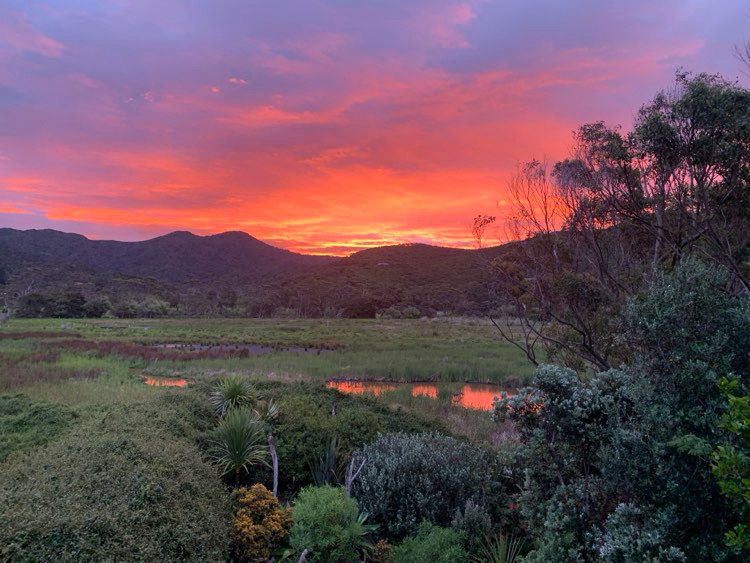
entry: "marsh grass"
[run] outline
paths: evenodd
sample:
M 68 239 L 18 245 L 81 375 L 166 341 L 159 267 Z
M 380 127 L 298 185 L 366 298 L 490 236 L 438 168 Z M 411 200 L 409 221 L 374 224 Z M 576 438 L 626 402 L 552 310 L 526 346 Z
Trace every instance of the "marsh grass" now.
M 239 372 L 261 371 L 323 379 L 342 376 L 417 381 L 423 380 L 489 382 L 514 386 L 529 380 L 533 370 L 521 352 L 511 345 L 500 340 L 494 328 L 485 321 L 472 319 L 392 320 L 316 319 L 287 320 L 277 319 L 155 319 L 118 320 L 91 319 L 74 319 L 66 322 L 89 343 L 77 344 L 83 353 L 86 349 L 138 359 L 141 367 L 156 362 L 174 370 L 184 369 L 189 363 L 209 371 L 221 369 Z M 243 358 L 220 352 L 212 360 L 211 353 L 158 350 L 149 346 L 158 342 L 217 344 L 247 343 L 280 347 L 319 347 L 333 350 L 319 355 L 301 352 L 280 351 L 265 355 Z M 3 331 L 23 332 L 60 330 L 61 321 L 52 319 L 13 319 Z M 110 342 L 106 344 L 89 344 L 96 340 Z

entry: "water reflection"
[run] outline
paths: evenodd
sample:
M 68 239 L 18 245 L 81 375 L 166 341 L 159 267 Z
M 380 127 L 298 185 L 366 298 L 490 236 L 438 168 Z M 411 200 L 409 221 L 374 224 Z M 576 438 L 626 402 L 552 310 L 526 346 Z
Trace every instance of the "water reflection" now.
M 342 392 L 356 394 L 371 393 L 377 396 L 387 392 L 405 388 L 409 388 L 412 396 L 425 396 L 433 399 L 437 399 L 441 391 L 445 392 L 455 388 L 449 384 L 401 383 L 356 381 L 332 381 L 327 382 L 328 387 L 337 389 Z M 454 405 L 472 409 L 485 410 L 492 410 L 494 400 L 502 394 L 512 394 L 514 390 L 492 384 L 465 384 L 458 390 L 453 392 L 451 401 Z
M 146 377 L 144 380 L 146 384 L 156 386 L 166 386 L 185 387 L 188 383 L 186 379 L 181 379 L 158 377 Z

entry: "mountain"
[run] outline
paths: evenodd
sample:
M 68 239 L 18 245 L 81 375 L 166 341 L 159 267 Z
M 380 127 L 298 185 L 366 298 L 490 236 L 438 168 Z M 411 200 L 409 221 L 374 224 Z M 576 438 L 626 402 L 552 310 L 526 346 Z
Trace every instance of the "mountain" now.
M 185 231 L 178 231 L 141 242 L 124 242 L 104 240 L 90 240 L 81 235 L 49 230 L 20 230 L 4 228 L 0 230 L 0 266 L 10 273 L 29 266 L 59 268 L 97 274 L 120 274 L 128 276 L 152 278 L 164 282 L 178 284 L 211 282 L 227 280 L 240 284 L 255 282 L 269 275 L 281 272 L 290 272 L 334 260 L 330 257 L 302 255 L 269 245 L 243 232 L 228 232 L 207 236 L 198 236 Z
M 205 236 L 179 231 L 141 242 L 127 242 L 91 240 L 81 235 L 49 230 L 20 230 L 1 228 L 0 233 L 0 285 L 5 297 L 31 292 L 45 296 L 62 295 L 74 290 L 87 298 L 106 294 L 114 304 L 155 296 L 167 301 L 183 315 L 243 314 L 257 316 L 333 316 L 370 317 L 385 311 L 389 314 L 429 314 L 436 311 L 477 313 L 485 306 L 491 278 L 487 265 L 493 258 L 512 255 L 513 244 L 478 250 L 455 249 L 421 244 L 387 246 L 363 250 L 345 258 L 303 255 L 274 247 L 240 231 Z

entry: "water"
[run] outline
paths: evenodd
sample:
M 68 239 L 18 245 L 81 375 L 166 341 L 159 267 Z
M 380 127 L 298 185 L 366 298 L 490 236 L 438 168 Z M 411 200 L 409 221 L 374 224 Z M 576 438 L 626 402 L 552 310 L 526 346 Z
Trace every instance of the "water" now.
M 143 380 L 146 384 L 156 386 L 166 386 L 185 387 L 188 383 L 186 379 L 180 379 L 160 377 L 147 377 Z
M 365 381 L 338 381 L 332 380 L 327 382 L 327 387 L 336 389 L 342 392 L 352 394 L 359 394 L 370 393 L 376 396 L 399 389 L 409 388 L 412 396 L 425 396 L 436 400 L 443 386 L 444 390 L 448 384 L 412 383 L 377 382 Z M 513 389 L 508 388 L 493 384 L 472 384 L 465 384 L 453 395 L 452 404 L 461 407 L 487 411 L 492 410 L 494 400 L 503 393 L 510 395 L 514 393 Z
M 216 353 L 229 356 L 235 355 L 242 356 L 257 356 L 279 352 L 305 353 L 318 355 L 331 351 L 327 349 L 312 347 L 294 346 L 277 348 L 272 346 L 253 344 L 206 344 L 184 343 L 163 343 L 152 345 L 156 348 L 185 351 L 186 352 L 201 352 Z

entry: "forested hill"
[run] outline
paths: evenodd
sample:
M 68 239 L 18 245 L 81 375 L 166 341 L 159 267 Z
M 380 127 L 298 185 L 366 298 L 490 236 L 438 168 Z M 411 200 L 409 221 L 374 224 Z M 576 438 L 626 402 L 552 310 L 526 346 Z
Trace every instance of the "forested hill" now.
M 5 228 L 0 230 L 0 264 L 9 274 L 23 267 L 46 265 L 97 274 L 121 274 L 129 276 L 146 277 L 175 284 L 198 283 L 225 280 L 240 283 L 253 282 L 280 271 L 289 272 L 333 260 L 333 258 L 298 254 L 269 245 L 243 232 L 229 232 L 208 236 L 198 236 L 186 231 L 178 231 L 142 242 L 125 242 L 102 240 L 90 240 L 81 235 L 49 230 L 18 230 Z
M 387 310 L 392 314 L 420 315 L 441 311 L 466 313 L 477 312 L 486 300 L 484 281 L 487 260 L 506 252 L 512 244 L 477 251 L 416 244 L 380 247 L 364 250 L 345 258 L 303 255 L 274 247 L 240 231 L 201 237 L 182 230 L 141 242 L 126 242 L 90 240 L 81 235 L 49 230 L 20 230 L 0 228 L 0 281 L 7 301 L 18 301 L 18 294 L 24 292 L 47 297 L 73 292 L 82 293 L 86 299 L 106 295 L 113 304 L 126 300 L 139 300 L 151 296 L 170 302 L 173 311 L 189 315 L 233 314 L 257 316 L 292 315 L 297 316 L 337 316 L 370 317 Z M 31 309 L 38 312 L 57 308 L 38 304 Z

